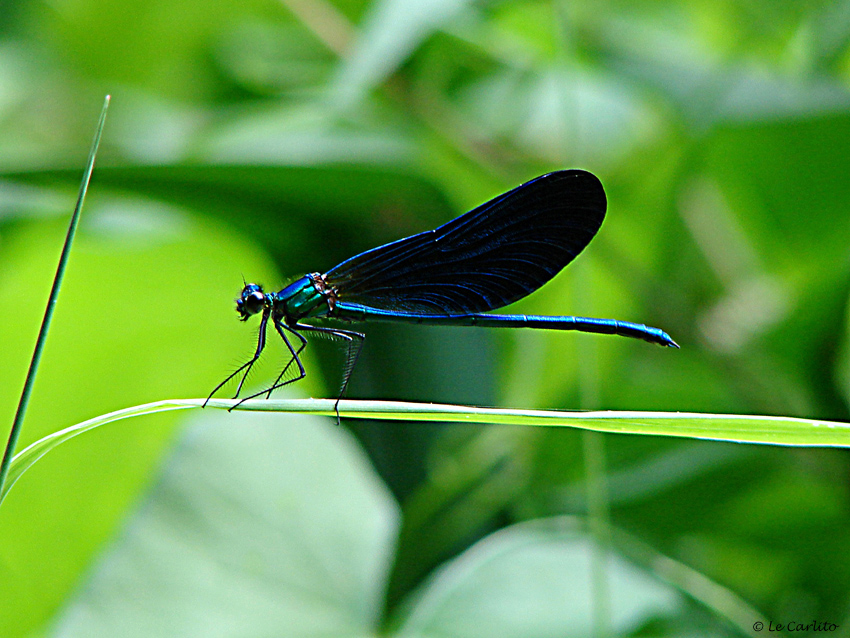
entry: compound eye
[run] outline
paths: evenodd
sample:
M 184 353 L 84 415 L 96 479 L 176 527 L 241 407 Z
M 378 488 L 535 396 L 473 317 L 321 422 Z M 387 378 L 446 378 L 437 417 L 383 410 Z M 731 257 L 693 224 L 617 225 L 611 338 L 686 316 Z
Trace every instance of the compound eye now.
M 263 292 L 252 286 L 245 289 L 240 297 L 236 302 L 236 310 L 241 314 L 243 321 L 249 317 L 262 311 L 265 303 L 265 296 Z
M 261 292 L 252 292 L 245 300 L 245 309 L 250 314 L 255 314 L 261 311 L 264 305 L 265 297 Z

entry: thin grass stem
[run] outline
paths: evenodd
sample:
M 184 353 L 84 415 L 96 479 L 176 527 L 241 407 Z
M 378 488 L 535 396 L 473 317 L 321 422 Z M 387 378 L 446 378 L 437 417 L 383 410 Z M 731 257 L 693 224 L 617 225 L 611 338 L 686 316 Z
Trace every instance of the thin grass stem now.
M 0 467 L 0 495 L 5 491 L 3 490 L 20 433 L 37 371 L 61 285 L 67 265 L 70 251 L 79 221 L 80 215 L 88 188 L 105 121 L 107 109 L 110 101 L 110 96 L 106 95 L 100 116 L 79 191 L 52 287 L 24 385 Z

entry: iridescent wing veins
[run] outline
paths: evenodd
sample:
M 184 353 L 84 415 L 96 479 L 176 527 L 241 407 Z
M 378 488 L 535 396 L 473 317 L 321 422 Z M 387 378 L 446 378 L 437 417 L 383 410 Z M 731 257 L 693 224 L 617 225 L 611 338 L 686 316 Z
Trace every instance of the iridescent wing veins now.
M 581 252 L 600 228 L 606 212 L 606 198 L 602 185 L 596 177 L 585 171 L 569 170 L 546 174 L 522 185 L 433 230 L 421 233 L 366 251 L 343 262 L 326 273 L 326 283 L 336 289 L 339 300 L 384 310 L 410 312 L 426 315 L 482 312 L 505 306 L 529 294 L 551 279 Z

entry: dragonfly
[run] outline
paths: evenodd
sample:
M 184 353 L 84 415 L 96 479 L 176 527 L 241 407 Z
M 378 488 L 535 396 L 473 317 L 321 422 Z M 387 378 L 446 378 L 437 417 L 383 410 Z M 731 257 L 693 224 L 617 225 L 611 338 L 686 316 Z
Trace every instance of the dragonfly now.
M 377 321 L 435 325 L 566 330 L 631 337 L 666 347 L 679 348 L 675 341 L 661 329 L 619 320 L 569 316 L 508 315 L 488 313 L 525 297 L 553 278 L 587 246 L 600 228 L 606 214 L 607 200 L 601 181 L 590 172 L 575 169 L 557 171 L 537 177 L 436 228 L 368 250 L 346 260 L 325 273 L 313 272 L 300 277 L 278 292 L 266 292 L 261 285 L 246 282 L 235 304 L 242 322 L 261 314 L 257 347 L 252 357 L 224 380 L 210 393 L 207 402 L 232 379 L 242 374 L 233 399 L 238 399 L 249 373 L 265 349 L 269 323 L 288 349 L 289 359 L 272 386 L 243 398 L 240 402 L 265 395 L 269 399 L 273 391 L 302 379 L 307 375 L 300 356 L 307 344 L 306 334 L 346 343 L 342 382 L 335 406 L 339 423 L 339 402 L 346 390 L 366 337 L 363 333 L 331 325 L 314 325 L 328 319 L 346 323 Z

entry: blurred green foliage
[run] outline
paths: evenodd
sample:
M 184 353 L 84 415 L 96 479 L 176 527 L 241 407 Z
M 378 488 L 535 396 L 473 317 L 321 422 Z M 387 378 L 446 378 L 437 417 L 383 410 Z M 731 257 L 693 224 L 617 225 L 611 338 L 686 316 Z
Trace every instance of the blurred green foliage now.
M 36 3 L 18 0 L 0 6 L 0 417 L 11 423 L 102 96 L 113 94 L 107 130 L 20 443 L 113 409 L 164 398 L 204 395 L 253 349 L 252 331 L 236 321 L 232 301 L 244 278 L 274 287 L 303 272 L 323 271 L 358 251 L 434 226 L 531 177 L 557 168 L 582 167 L 600 175 L 609 195 L 609 215 L 599 236 L 573 266 L 514 308 L 518 312 L 614 317 L 663 327 L 683 346 L 675 353 L 628 340 L 594 336 L 371 325 L 350 396 L 534 407 L 765 413 L 847 420 L 850 391 L 847 302 L 850 285 L 850 192 L 845 175 L 850 155 L 850 4 L 844 1 L 468 2 L 461 0 L 332 0 Z M 166 586 L 153 566 L 177 556 L 224 590 L 259 595 L 260 585 L 244 578 L 245 565 L 262 564 L 277 578 L 310 572 L 319 592 L 335 559 L 324 551 L 365 533 L 357 512 L 331 498 L 339 458 L 317 453 L 310 481 L 282 482 L 272 461 L 230 468 L 236 474 L 266 471 L 245 484 L 245 503 L 213 484 L 190 527 L 178 523 L 189 502 L 175 496 L 205 484 L 197 474 L 180 478 L 181 452 L 168 460 L 180 414 L 117 425 L 76 440 L 45 459 L 15 487 L 0 512 L 0 636 L 95 635 L 114 614 L 132 624 L 160 590 L 178 600 L 197 589 Z M 850 627 L 850 521 L 847 456 L 843 451 L 757 447 L 607 435 L 606 446 L 613 553 L 610 625 L 620 635 L 739 635 L 750 626 L 748 605 L 775 622 L 809 619 Z M 501 427 L 355 424 L 349 425 L 402 510 L 400 519 L 366 463 L 353 463 L 348 484 L 373 484 L 384 542 L 345 567 L 373 577 L 369 601 L 341 598 L 280 635 L 313 635 L 320 630 L 481 636 L 494 610 L 527 603 L 497 585 L 531 578 L 545 557 L 568 570 L 567 556 L 586 556 L 584 533 L 542 521 L 551 517 L 588 515 L 581 434 Z M 192 550 L 221 561 L 231 545 L 214 535 L 221 514 L 257 521 L 232 538 L 255 534 L 270 544 L 308 541 L 335 511 L 337 535 L 317 536 L 313 564 L 276 563 L 250 551 L 238 570 L 197 567 Z M 308 378 L 291 392 L 328 397 L 338 385 L 340 353 L 320 342 L 307 349 Z M 314 507 L 286 534 L 258 528 L 286 496 L 254 485 L 275 485 Z M 516 635 L 588 635 L 590 621 L 568 623 L 550 600 L 529 615 L 542 621 Z M 152 530 L 187 545 L 173 555 L 131 540 Z M 219 590 L 184 607 L 204 619 L 223 606 Z M 359 459 L 355 443 L 339 432 L 321 435 L 314 445 L 341 445 Z M 588 593 L 591 575 L 580 572 L 551 585 Z M 163 624 L 163 635 L 207 635 L 202 624 Z M 647 598 L 628 601 L 617 584 L 633 578 Z M 358 609 L 356 623 L 317 622 L 343 609 Z M 252 382 L 260 385 L 274 373 L 275 350 Z M 684 596 L 645 584 L 650 575 L 676 586 Z M 469 576 L 457 598 L 449 596 L 460 572 Z M 233 446 L 233 454 L 251 456 L 251 446 Z M 333 591 L 360 588 L 353 577 Z M 513 547 L 539 547 L 533 559 Z M 188 436 L 205 437 L 202 422 Z

